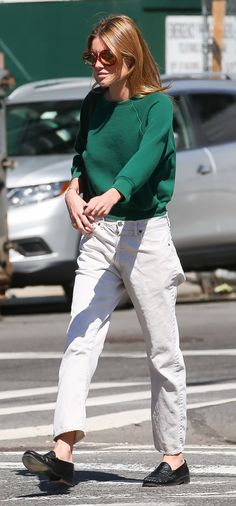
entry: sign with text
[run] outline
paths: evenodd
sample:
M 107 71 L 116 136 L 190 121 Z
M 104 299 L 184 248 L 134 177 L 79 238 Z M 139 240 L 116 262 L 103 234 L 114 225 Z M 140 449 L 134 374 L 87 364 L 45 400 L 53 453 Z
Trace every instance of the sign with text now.
M 204 21 L 203 16 L 166 16 L 166 22 L 165 33 L 166 39 L 165 43 L 166 51 L 165 57 L 166 65 L 166 73 L 190 73 L 203 72 L 204 68 L 203 46 L 204 40 Z M 222 55 L 222 71 L 229 74 L 236 74 L 236 16 L 226 16 L 224 20 L 224 39 Z M 208 65 L 210 71 L 212 67 L 212 36 L 213 20 L 211 16 L 208 17 L 209 35 L 209 44 Z

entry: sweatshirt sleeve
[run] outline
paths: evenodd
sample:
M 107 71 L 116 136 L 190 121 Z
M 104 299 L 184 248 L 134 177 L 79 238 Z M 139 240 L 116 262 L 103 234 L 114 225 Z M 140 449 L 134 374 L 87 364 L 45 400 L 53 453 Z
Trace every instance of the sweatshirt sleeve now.
M 141 187 L 145 184 L 157 167 L 161 159 L 167 145 L 170 131 L 172 129 L 173 113 L 173 108 L 171 100 L 167 96 L 160 94 L 159 99 L 151 107 L 148 114 L 147 122 L 144 134 L 138 150 L 130 159 L 116 177 L 112 186 L 118 190 L 124 197 L 124 201 L 128 202 L 133 194 Z
M 82 154 L 86 147 L 87 139 L 87 105 L 89 94 L 84 100 L 82 104 L 80 118 L 80 122 L 78 134 L 77 133 L 75 144 L 75 150 L 77 154 L 73 157 L 71 170 L 71 174 L 72 178 L 78 178 L 81 176 L 83 168 L 83 159 Z

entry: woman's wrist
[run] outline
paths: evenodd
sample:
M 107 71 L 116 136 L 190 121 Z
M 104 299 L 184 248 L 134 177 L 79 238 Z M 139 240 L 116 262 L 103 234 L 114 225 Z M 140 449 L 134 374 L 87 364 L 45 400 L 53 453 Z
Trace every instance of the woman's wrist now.
M 115 203 L 119 202 L 123 197 L 123 196 L 117 189 L 112 187 L 109 191 L 110 191 L 111 195 L 114 196 Z
M 79 183 L 79 179 L 77 178 L 73 178 L 70 182 L 67 188 L 66 193 L 72 190 L 76 192 L 78 194 L 79 194 L 79 190 L 80 186 Z
M 72 196 L 74 192 L 75 193 L 79 196 L 79 187 L 78 183 L 76 182 L 77 184 L 75 184 L 75 180 L 73 180 L 68 187 L 65 193 L 65 197 L 68 197 L 70 193 Z
M 67 193 L 72 190 L 76 192 L 77 193 L 78 193 L 78 189 L 73 187 L 68 187 L 66 191 L 66 193 Z

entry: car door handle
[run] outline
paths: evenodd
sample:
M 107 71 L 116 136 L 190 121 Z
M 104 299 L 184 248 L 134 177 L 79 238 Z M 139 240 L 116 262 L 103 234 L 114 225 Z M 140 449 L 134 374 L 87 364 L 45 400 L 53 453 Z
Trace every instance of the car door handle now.
M 212 172 L 212 169 L 210 165 L 206 165 L 200 164 L 197 169 L 197 172 L 202 175 L 208 174 L 208 173 Z

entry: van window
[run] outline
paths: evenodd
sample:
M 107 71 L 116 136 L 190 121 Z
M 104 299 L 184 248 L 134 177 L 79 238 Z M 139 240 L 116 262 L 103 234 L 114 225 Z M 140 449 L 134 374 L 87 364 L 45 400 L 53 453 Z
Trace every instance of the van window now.
M 236 131 L 235 127 L 236 121 L 236 94 L 232 93 L 212 93 L 196 93 L 190 95 L 190 98 L 196 111 L 200 118 L 207 144 L 211 145 L 236 141 Z
M 76 134 L 78 129 L 80 117 L 80 113 L 82 101 L 67 101 L 65 102 L 60 101 L 56 102 L 17 104 L 8 105 L 7 110 L 7 132 L 8 152 L 10 156 L 26 156 L 37 155 L 60 154 L 73 153 Z
M 194 138 L 194 134 L 188 112 L 183 97 L 175 97 L 174 104 L 173 127 L 175 142 L 177 150 L 183 150 L 192 148 L 196 143 Z

